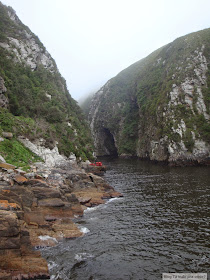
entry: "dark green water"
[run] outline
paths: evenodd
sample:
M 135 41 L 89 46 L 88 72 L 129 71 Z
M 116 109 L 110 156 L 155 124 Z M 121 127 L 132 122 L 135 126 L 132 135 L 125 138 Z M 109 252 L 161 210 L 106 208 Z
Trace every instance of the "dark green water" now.
M 210 267 L 209 249 L 210 245 L 209 209 L 210 195 L 210 167 L 172 168 L 134 159 L 103 159 L 103 163 L 108 167 L 105 177 L 108 182 L 125 196 L 119 199 L 113 199 L 105 204 L 86 211 L 83 217 L 76 220 L 82 230 L 87 232 L 84 237 L 59 243 L 57 247 L 43 250 L 43 254 L 47 259 L 49 263 L 52 279 L 97 280 L 113 280 L 162 279 L 162 272 L 208 272 Z

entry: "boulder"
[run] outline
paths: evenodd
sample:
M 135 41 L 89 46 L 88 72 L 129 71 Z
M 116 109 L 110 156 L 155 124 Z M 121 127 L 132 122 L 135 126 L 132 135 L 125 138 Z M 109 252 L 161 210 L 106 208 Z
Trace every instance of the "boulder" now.
M 47 199 L 43 199 L 38 201 L 38 205 L 44 207 L 61 207 L 65 205 L 65 203 L 59 198 L 49 198 Z
M 20 236 L 16 236 L 18 237 L 1 237 L 0 240 L 0 250 L 5 249 L 19 249 L 20 247 Z
M 9 104 L 9 100 L 8 99 L 4 94 L 0 94 L 0 107 L 5 108 L 7 108 Z
M 17 216 L 16 214 L 10 211 L 6 211 L 0 210 L 0 237 L 12 237 L 17 236 L 20 232 L 19 225 L 18 221 Z
M 87 201 L 81 203 L 84 204 L 84 205 L 90 207 L 101 204 L 104 204 L 105 202 L 102 198 L 104 193 L 103 192 L 96 189 L 97 188 L 93 188 L 91 189 L 86 189 L 78 191 L 75 191 L 74 193 L 79 201 Z
M 11 188 L 11 197 L 10 195 L 10 194 L 6 195 L 9 197 L 7 198 L 12 197 L 14 200 L 19 201 L 18 204 L 19 202 L 21 206 L 23 211 L 28 211 L 33 205 L 35 198 L 32 191 L 26 187 L 22 185 L 18 185 L 16 184 Z M 16 195 L 16 196 L 14 195 L 15 193 Z
M 83 196 L 85 197 L 78 197 L 78 199 L 81 204 L 85 204 L 89 202 L 90 202 L 91 198 L 91 197 L 86 196 L 88 197 Z
M 51 187 L 45 188 L 47 187 L 36 187 L 32 188 L 32 191 L 35 197 L 40 200 L 40 199 L 55 198 L 60 198 L 61 196 L 60 191 L 55 189 Z
M 0 270 L 0 279 L 3 280 L 11 280 L 11 274 L 6 271 Z
M 28 181 L 24 176 L 18 174 L 14 177 L 14 181 L 18 183 L 18 184 L 22 184 Z
M 27 173 L 21 169 L 15 169 L 14 171 L 19 174 L 23 176 Z
M 44 225 L 45 223 L 45 219 L 43 213 L 40 211 L 32 211 L 30 212 L 25 212 L 24 215 L 24 219 L 27 224 L 31 225 L 35 223 L 38 225 Z
M 13 133 L 9 132 L 2 132 L 2 135 L 4 138 L 11 139 L 13 138 Z
M 13 169 L 13 171 L 16 167 L 16 166 L 6 163 L 0 162 L 0 168 L 7 169 L 5 170 Z
M 61 222 L 57 222 L 52 226 L 53 230 L 57 233 L 58 237 L 67 238 L 73 238 L 82 236 L 83 234 L 75 224 L 70 220 L 64 220 Z
M 2 163 L 6 163 L 5 159 L 0 155 L 0 162 Z
M 123 197 L 124 196 L 120 193 L 115 191 L 111 192 L 110 191 L 110 196 L 113 198 L 119 197 Z
M 3 78 L 0 76 L 0 94 L 5 93 L 7 90 L 4 84 L 5 83 Z
M 79 203 L 79 202 L 75 194 L 70 193 L 66 193 L 68 194 L 65 194 L 65 196 L 69 202 L 75 204 Z
M 91 173 L 88 174 L 91 181 L 96 185 L 103 185 L 105 182 L 105 180 L 99 176 L 95 175 Z
M 0 200 L 6 200 L 10 203 L 15 203 L 19 205 L 22 205 L 22 200 L 20 196 L 13 191 L 12 191 L 10 187 L 6 187 L 9 189 L 2 189 L 0 192 Z

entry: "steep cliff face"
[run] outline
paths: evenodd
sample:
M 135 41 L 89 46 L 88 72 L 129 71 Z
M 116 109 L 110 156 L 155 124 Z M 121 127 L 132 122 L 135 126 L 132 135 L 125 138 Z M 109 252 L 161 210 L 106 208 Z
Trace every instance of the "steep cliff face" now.
M 79 107 L 74 99 L 72 99 L 68 91 L 65 80 L 60 74 L 54 60 L 45 48 L 36 35 L 31 32 L 29 28 L 20 21 L 15 12 L 11 7 L 6 7 L 0 1 L 0 121 L 0 135 L 5 130 L 13 133 L 15 137 L 22 136 L 27 138 L 31 141 L 38 141 L 44 147 L 52 150 L 58 147 L 59 153 L 68 156 L 75 154 L 77 158 L 81 157 L 84 160 L 92 157 L 93 146 L 88 126 Z M 0 145 L 0 152 L 2 150 Z
M 0 46 L 4 49 L 13 54 L 13 60 L 20 63 L 24 62 L 27 65 L 34 71 L 39 65 L 43 65 L 45 69 L 46 69 L 52 72 L 58 72 L 55 62 L 45 48 L 36 35 L 32 33 L 28 27 L 22 24 L 15 12 L 11 7 L 7 8 L 1 4 L 2 27 L 3 25 L 5 30 L 1 29 L 1 39 Z
M 210 73 L 209 69 L 210 57 L 210 29 L 206 29 L 177 39 L 173 42 L 157 50 L 147 57 L 129 67 L 107 82 L 95 95 L 92 101 L 89 117 L 91 130 L 94 137 L 96 150 L 98 155 L 133 155 L 143 158 L 147 158 L 158 161 L 167 161 L 173 163 L 205 163 L 209 162 L 210 150 L 210 117 L 209 113 L 210 87 Z

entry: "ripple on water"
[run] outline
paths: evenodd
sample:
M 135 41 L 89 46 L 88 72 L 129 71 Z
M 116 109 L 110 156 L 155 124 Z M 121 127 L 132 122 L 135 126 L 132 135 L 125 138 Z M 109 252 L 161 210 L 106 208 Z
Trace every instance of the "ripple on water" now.
M 51 264 L 55 263 L 55 266 L 51 265 L 50 270 L 55 279 L 91 280 L 118 280 L 161 279 L 162 272 L 205 272 L 209 267 L 209 236 L 210 232 L 208 227 L 209 215 L 208 197 L 210 192 L 209 168 L 172 168 L 141 161 L 116 159 L 110 162 L 103 160 L 104 164 L 110 167 L 106 172 L 105 177 L 109 184 L 113 186 L 125 196 L 121 198 L 107 200 L 106 204 L 86 209 L 83 217 L 77 219 L 78 224 L 85 234 L 82 238 L 61 242 L 56 247 L 43 250 L 43 254 Z

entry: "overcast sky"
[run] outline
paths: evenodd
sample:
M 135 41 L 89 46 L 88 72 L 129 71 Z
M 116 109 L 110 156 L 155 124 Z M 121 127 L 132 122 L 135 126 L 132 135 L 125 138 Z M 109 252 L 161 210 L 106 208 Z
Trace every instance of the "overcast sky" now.
M 206 28 L 210 27 L 210 0 L 204 0 L 94 0 L 2 0 L 2 4 L 12 6 L 23 23 L 29 27 L 40 39 L 55 60 L 62 75 L 66 80 L 68 88 L 73 98 L 78 100 L 83 96 L 93 91 L 97 91 L 106 81 L 114 76 L 126 67 L 148 55 L 153 51 L 166 44 L 183 35 Z

